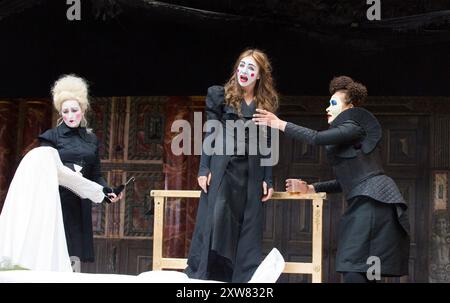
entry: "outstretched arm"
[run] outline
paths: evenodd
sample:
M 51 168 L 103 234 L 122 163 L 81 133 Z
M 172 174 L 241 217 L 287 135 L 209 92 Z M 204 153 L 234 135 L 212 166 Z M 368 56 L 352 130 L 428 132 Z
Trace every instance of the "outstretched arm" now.
M 350 143 L 356 141 L 364 136 L 364 130 L 354 121 L 349 120 L 336 127 L 327 130 L 321 131 L 317 131 L 288 122 L 286 124 L 284 131 L 287 135 L 296 139 L 307 143 L 313 145 L 332 145 Z
M 320 182 L 318 182 L 311 184 L 315 190 L 315 192 L 337 193 L 343 192 L 342 191 L 342 189 L 340 185 L 336 179 L 333 180 Z
M 308 194 L 321 192 L 332 193 L 338 193 L 343 191 L 339 183 L 335 180 L 326 181 L 313 183 L 314 184 L 309 184 L 301 179 L 286 179 L 286 192 L 295 192 L 303 194 Z
M 312 145 L 332 145 L 350 143 L 362 138 L 365 134 L 364 130 L 354 121 L 348 120 L 334 128 L 322 131 L 317 131 L 288 122 L 281 120 L 275 115 L 269 111 L 257 109 L 258 113 L 254 115 L 254 120 L 257 125 L 267 125 L 274 128 L 277 128 L 284 132 L 289 136 Z

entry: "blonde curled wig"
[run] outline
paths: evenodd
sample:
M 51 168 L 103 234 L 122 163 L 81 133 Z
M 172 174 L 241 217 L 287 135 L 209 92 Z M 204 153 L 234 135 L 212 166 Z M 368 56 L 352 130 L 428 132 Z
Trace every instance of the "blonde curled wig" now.
M 244 91 L 237 81 L 236 71 L 242 59 L 246 57 L 250 56 L 258 63 L 260 79 L 257 80 L 254 90 L 254 99 L 256 107 L 264 109 L 273 112 L 277 111 L 279 104 L 279 99 L 275 87 L 271 72 L 273 71 L 269 60 L 266 54 L 260 50 L 256 49 L 249 49 L 242 52 L 239 56 L 234 66 L 232 75 L 224 86 L 225 92 L 225 100 L 226 104 L 232 106 L 241 115 L 241 108 L 240 104 L 244 97 Z
M 71 100 L 75 100 L 78 102 L 83 113 L 83 118 L 81 122 L 81 126 L 86 127 L 87 125 L 87 121 L 84 114 L 85 114 L 89 107 L 88 92 L 88 85 L 84 79 L 75 75 L 71 74 L 72 75 L 64 75 L 59 78 L 55 83 L 51 90 L 53 98 L 53 104 L 55 109 L 61 114 L 62 104 L 64 101 Z M 58 125 L 62 123 L 62 119 L 60 118 L 57 123 Z

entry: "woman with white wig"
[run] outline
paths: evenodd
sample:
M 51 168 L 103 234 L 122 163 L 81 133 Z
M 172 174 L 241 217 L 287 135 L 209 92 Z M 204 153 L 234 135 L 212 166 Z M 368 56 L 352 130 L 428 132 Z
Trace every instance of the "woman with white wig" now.
M 86 112 L 89 108 L 88 87 L 85 80 L 74 75 L 65 75 L 56 81 L 52 89 L 53 104 L 60 116 L 56 127 L 45 132 L 39 136 L 40 146 L 30 151 L 23 159 L 17 170 L 8 192 L 0 219 L 0 257 L 6 257 L 16 264 L 31 269 L 62 271 L 71 270 L 69 257 L 75 257 L 84 262 L 94 262 L 92 218 L 92 202 L 117 202 L 123 195 L 116 190 L 111 189 L 101 175 L 98 139 L 87 127 Z
M 99 143 L 96 136 L 87 126 L 86 113 L 89 108 L 88 86 L 85 80 L 75 75 L 65 75 L 56 81 L 52 89 L 54 107 L 60 116 L 56 127 L 48 130 L 39 136 L 41 146 L 50 146 L 57 150 L 63 164 L 84 177 L 105 187 L 109 187 L 102 176 L 100 168 Z M 65 232 L 69 255 L 78 257 L 82 262 L 94 262 L 92 215 L 92 204 L 90 200 L 82 199 L 71 191 L 64 188 L 59 188 Z M 111 201 L 116 202 L 121 198 L 112 193 Z

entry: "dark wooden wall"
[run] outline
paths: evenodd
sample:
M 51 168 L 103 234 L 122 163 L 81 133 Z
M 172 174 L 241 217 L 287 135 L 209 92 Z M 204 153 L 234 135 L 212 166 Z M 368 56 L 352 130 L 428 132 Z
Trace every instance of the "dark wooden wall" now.
M 193 111 L 203 111 L 204 97 L 126 97 L 94 98 L 92 103 L 91 124 L 102 143 L 101 153 L 103 173 L 111 185 L 118 185 L 131 176 L 136 176 L 136 182 L 127 188 L 124 200 L 118 204 L 93 206 L 93 223 L 95 235 L 96 263 L 83 264 L 82 270 L 86 272 L 136 274 L 151 269 L 153 216 L 149 191 L 153 189 L 197 189 L 196 180 L 199 156 L 174 156 L 169 149 L 174 135 L 170 130 L 171 122 L 179 118 L 193 122 Z M 400 282 L 450 281 L 448 254 L 450 249 L 448 190 L 450 173 L 450 99 L 446 97 L 370 97 L 367 108 L 376 114 L 383 127 L 382 151 L 385 171 L 397 182 L 409 205 L 412 233 L 409 277 L 402 278 Z M 51 126 L 51 103 L 45 100 L 0 100 L 0 158 L 2 203 L 16 166 L 22 154 L 38 134 Z M 311 208 L 309 203 L 293 201 L 286 202 L 268 201 L 265 206 L 264 249 L 266 253 L 276 246 L 288 261 L 311 261 Z M 281 136 L 280 162 L 274 169 L 275 190 L 283 191 L 286 177 L 300 177 L 311 182 L 333 178 L 331 170 L 326 162 L 323 148 L 309 146 Z M 174 257 L 185 257 L 188 251 L 196 214 L 197 201 L 171 200 L 165 212 L 166 217 L 164 255 Z M 319 130 L 327 128 L 324 112 L 327 97 L 283 97 L 280 112 L 284 119 Z M 329 282 L 339 282 L 341 278 L 334 270 L 338 223 L 346 205 L 342 195 L 329 195 L 324 208 L 324 279 Z M 282 275 L 279 282 L 308 282 L 311 278 L 306 275 Z M 390 279 L 390 283 L 400 279 Z

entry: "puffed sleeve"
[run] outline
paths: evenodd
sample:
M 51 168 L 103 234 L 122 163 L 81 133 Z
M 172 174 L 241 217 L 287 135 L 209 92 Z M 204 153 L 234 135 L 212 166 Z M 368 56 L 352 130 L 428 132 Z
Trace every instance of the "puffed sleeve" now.
M 40 141 L 40 146 L 50 146 L 56 148 L 57 144 L 57 136 L 56 129 L 50 129 L 38 136 L 39 143 Z
M 224 103 L 224 88 L 221 86 L 212 86 L 208 88 L 205 104 L 205 109 L 207 120 L 215 120 L 220 121 L 222 116 L 223 109 Z M 207 176 L 210 171 L 210 161 L 211 155 L 207 154 L 202 145 L 202 153 L 200 161 L 199 170 L 198 176 Z M 206 138 L 213 134 L 211 132 L 206 132 L 205 137 Z

